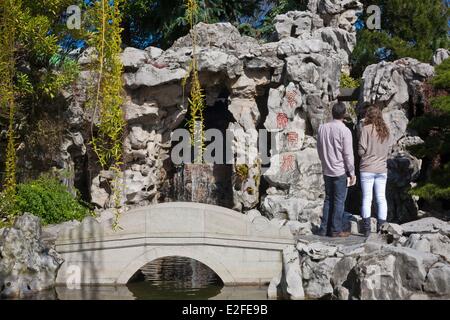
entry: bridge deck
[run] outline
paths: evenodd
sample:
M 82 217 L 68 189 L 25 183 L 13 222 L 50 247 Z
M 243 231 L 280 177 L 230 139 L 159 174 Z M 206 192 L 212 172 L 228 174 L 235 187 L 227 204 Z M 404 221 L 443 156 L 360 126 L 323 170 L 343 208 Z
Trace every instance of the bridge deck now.
M 59 234 L 56 243 L 56 248 L 65 261 L 58 274 L 57 283 L 63 284 L 72 278 L 74 270 L 79 271 L 81 284 L 122 284 L 127 282 L 139 268 L 156 259 L 169 256 L 183 256 L 197 260 L 208 266 L 217 273 L 224 283 L 230 285 L 267 283 L 282 270 L 282 251 L 287 245 L 294 244 L 295 240 L 288 227 L 280 227 L 262 219 L 251 220 L 245 215 L 225 208 L 203 204 L 178 202 L 155 205 L 136 209 L 124 214 L 120 222 L 122 230 L 114 232 L 111 227 L 111 220 L 99 222 L 95 219 L 87 219 L 79 226 Z

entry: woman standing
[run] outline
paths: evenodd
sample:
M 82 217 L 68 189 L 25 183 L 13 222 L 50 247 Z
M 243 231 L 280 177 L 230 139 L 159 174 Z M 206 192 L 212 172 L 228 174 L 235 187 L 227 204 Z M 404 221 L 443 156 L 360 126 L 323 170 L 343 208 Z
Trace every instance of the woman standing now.
M 377 227 L 378 232 L 382 224 L 386 222 L 388 209 L 387 207 L 386 194 L 387 172 L 387 158 L 391 142 L 389 129 L 383 118 L 381 109 L 372 105 L 367 111 L 359 142 L 358 152 L 361 158 L 360 168 L 361 176 L 361 183 L 363 195 L 362 209 L 363 225 L 363 232 L 366 237 L 370 235 L 371 230 L 370 225 L 371 211 L 373 195 L 373 190 L 375 190 L 375 195 L 378 210 L 377 215 L 378 220 Z

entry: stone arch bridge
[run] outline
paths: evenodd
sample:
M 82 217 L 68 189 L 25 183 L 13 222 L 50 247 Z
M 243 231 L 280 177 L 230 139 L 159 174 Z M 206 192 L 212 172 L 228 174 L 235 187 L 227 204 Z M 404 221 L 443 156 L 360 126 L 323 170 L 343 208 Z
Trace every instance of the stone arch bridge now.
M 146 264 L 158 258 L 173 256 L 181 256 L 194 259 L 208 266 L 221 278 L 225 285 L 254 284 L 267 283 L 282 271 L 282 251 L 286 246 L 295 243 L 288 227 L 278 227 L 261 217 L 252 218 L 229 209 L 205 204 L 176 202 L 155 205 L 131 210 L 123 215 L 120 222 L 122 229 L 114 232 L 111 226 L 112 219 L 100 222 L 93 218 L 84 220 L 80 225 L 72 229 L 60 232 L 56 241 L 56 250 L 61 254 L 64 261 L 58 273 L 57 284 L 77 283 L 86 284 L 126 284 L 138 270 Z

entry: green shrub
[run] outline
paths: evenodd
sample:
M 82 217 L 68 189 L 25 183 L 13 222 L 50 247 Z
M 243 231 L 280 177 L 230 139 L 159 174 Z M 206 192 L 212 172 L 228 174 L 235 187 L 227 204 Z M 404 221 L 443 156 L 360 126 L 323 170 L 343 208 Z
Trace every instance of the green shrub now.
M 349 75 L 345 73 L 342 73 L 341 76 L 340 82 L 340 86 L 343 88 L 356 88 L 360 87 L 361 83 L 361 79 L 358 80 L 353 78 Z
M 17 206 L 20 212 L 27 212 L 39 217 L 42 219 L 43 224 L 55 224 L 73 220 L 81 220 L 92 212 L 83 203 L 70 194 L 66 186 L 62 185 L 57 179 L 45 176 L 27 183 L 17 185 Z

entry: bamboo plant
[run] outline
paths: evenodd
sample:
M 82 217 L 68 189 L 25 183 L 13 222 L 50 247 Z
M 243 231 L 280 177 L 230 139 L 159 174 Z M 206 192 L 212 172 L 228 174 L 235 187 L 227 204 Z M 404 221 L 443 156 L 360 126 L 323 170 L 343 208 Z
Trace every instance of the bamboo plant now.
M 115 210 L 114 229 L 119 228 L 119 220 L 121 212 L 121 202 L 123 185 L 121 181 L 122 175 L 121 167 L 123 163 L 123 138 L 126 124 L 122 107 L 123 101 L 123 85 L 122 76 L 123 66 L 120 59 L 121 47 L 121 22 L 122 16 L 120 10 L 121 0 L 96 0 L 90 11 L 94 31 L 90 35 L 89 44 L 94 50 L 96 57 L 92 67 L 96 74 L 92 92 L 93 122 L 98 117 L 99 122 L 94 130 L 94 125 L 91 126 L 92 136 L 92 146 L 102 168 L 113 172 L 113 179 L 110 185 Z
M 204 94 L 200 83 L 198 71 L 198 37 L 197 32 L 194 28 L 198 21 L 199 5 L 197 0 L 186 0 L 187 13 L 186 13 L 191 32 L 193 53 L 192 51 L 192 59 L 188 73 L 185 79 L 183 79 L 183 89 L 186 85 L 187 79 L 191 76 L 191 88 L 189 102 L 189 110 L 190 117 L 188 121 L 188 127 L 191 134 L 191 142 L 194 147 L 194 163 L 199 164 L 203 163 L 203 155 L 205 147 L 205 136 L 204 111 L 206 107 Z
M 16 100 L 16 92 L 14 83 L 15 73 L 15 53 L 16 33 L 18 29 L 18 19 L 21 5 L 21 1 L 17 0 L 4 0 L 0 2 L 0 45 L 2 49 L 0 51 L 0 75 L 1 79 L 0 86 L 0 111 L 5 113 L 8 120 L 6 158 L 5 169 L 6 173 L 4 182 L 3 191 L 10 201 L 14 201 L 16 188 L 16 159 L 15 126 Z M 8 220 L 12 220 L 14 217 L 8 217 Z

